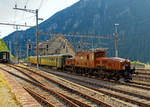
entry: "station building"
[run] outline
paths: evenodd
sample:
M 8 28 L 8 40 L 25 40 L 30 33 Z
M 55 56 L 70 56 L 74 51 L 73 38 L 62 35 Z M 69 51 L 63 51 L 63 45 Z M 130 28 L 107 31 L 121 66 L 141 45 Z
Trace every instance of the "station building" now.
M 65 38 L 62 34 L 59 34 L 57 35 L 51 39 L 44 42 L 40 42 L 39 45 L 39 55 L 45 55 L 60 54 L 70 54 L 74 56 L 75 55 L 75 51 L 71 43 L 68 43 L 70 42 L 66 39 Z M 36 49 L 35 52 L 36 54 Z

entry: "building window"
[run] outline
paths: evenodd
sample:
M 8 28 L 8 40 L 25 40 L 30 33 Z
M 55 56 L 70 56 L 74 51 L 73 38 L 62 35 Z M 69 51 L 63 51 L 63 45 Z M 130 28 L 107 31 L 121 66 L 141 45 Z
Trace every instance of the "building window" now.
M 48 52 L 48 44 L 46 47 L 46 48 Z

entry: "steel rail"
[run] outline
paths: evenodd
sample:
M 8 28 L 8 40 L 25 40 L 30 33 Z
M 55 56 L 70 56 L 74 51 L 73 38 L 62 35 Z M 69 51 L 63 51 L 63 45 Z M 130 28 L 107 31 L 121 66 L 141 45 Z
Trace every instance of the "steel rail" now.
M 141 83 L 137 82 L 134 81 L 134 82 L 131 81 L 130 83 L 141 85 L 150 87 L 150 84 Z M 143 87 L 144 90 L 146 87 Z M 147 89 L 150 90 L 150 88 Z
M 77 104 L 82 107 L 92 107 L 88 105 L 77 100 L 65 95 L 61 93 L 60 92 L 61 95 L 67 98 L 76 104 Z
M 142 72 L 137 72 L 138 74 L 145 75 L 150 75 L 150 73 Z
M 45 106 L 52 107 L 56 107 L 48 101 L 47 100 L 44 96 L 42 96 L 39 94 L 38 94 L 35 92 L 27 88 L 23 87 L 24 89 L 34 97 L 43 104 L 43 102 Z
M 134 70 L 141 70 L 146 71 L 150 71 L 150 69 L 141 68 L 137 68 Z
M 135 76 L 134 74 L 133 79 L 134 81 L 134 79 L 137 80 L 135 79 L 147 82 L 150 82 L 150 77 L 142 76 Z

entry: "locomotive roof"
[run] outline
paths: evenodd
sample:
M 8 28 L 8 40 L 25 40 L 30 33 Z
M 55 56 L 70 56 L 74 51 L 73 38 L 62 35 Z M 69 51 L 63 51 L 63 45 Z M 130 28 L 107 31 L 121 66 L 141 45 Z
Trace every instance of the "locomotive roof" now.
M 40 57 L 58 57 L 69 56 L 73 56 L 69 54 L 56 54 L 54 55 L 50 55 L 38 56 Z M 33 56 L 33 58 L 37 57 L 37 56 Z
M 87 54 L 92 53 L 103 52 L 107 52 L 103 50 L 97 50 L 95 51 L 83 51 L 75 53 L 77 54 Z
M 117 57 L 104 57 L 104 59 L 111 59 L 111 60 L 123 62 L 127 60 L 128 62 L 129 60 L 123 58 Z

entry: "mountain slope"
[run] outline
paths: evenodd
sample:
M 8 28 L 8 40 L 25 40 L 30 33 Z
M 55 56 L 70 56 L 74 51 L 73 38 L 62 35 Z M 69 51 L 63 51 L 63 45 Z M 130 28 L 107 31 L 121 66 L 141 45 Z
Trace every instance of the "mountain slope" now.
M 103 36 L 108 35 L 106 36 L 111 35 L 115 32 L 114 25 L 115 23 L 119 23 L 120 25 L 118 28 L 119 36 L 121 39 L 118 44 L 119 48 L 119 56 L 122 57 L 127 57 L 133 60 L 139 60 L 145 62 L 150 61 L 150 44 L 149 46 L 150 39 L 149 34 L 150 36 L 150 22 L 149 18 L 150 14 L 150 1 L 148 0 L 80 0 L 80 1 L 70 7 L 67 8 L 57 13 L 39 25 L 40 32 L 41 31 L 46 32 L 59 33 L 63 33 L 67 34 L 69 33 L 80 34 L 84 34 L 101 35 Z M 33 42 L 35 39 L 35 28 L 32 28 L 25 31 L 20 32 L 18 37 L 17 37 L 20 43 L 20 44 L 24 45 L 25 44 L 24 40 L 27 39 L 31 39 Z M 109 47 L 108 54 L 108 55 L 113 56 L 114 56 L 114 48 L 113 39 L 109 39 L 111 40 L 101 40 L 101 42 L 105 42 L 106 46 L 104 47 Z M 15 36 L 15 33 L 13 33 L 4 38 L 5 41 L 10 40 L 14 40 Z M 41 34 L 40 39 L 41 40 L 46 40 L 50 37 L 42 35 Z M 97 47 L 98 41 L 94 39 L 94 46 Z M 68 38 L 71 42 L 73 40 L 69 38 Z M 102 43 L 101 46 L 103 46 Z

